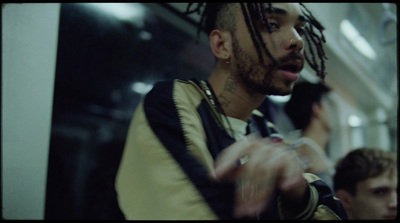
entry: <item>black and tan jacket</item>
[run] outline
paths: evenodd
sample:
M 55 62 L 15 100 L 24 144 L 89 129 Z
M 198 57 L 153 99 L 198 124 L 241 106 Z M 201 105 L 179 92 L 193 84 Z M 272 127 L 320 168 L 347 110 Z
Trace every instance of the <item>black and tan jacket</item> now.
M 213 164 L 219 152 L 236 141 L 227 132 L 221 123 L 220 117 L 212 108 L 206 96 L 194 81 L 175 80 L 157 83 L 136 109 L 128 133 L 126 144 L 116 180 L 116 188 L 120 207 L 126 219 L 133 220 L 198 220 L 233 219 L 233 211 L 235 183 L 215 182 L 208 177 L 214 171 Z M 309 204 L 300 216 L 291 216 L 290 211 L 290 205 L 280 203 L 278 194 L 273 200 L 273 205 L 259 217 L 262 219 L 288 219 L 292 218 L 307 219 L 315 218 L 320 219 L 333 219 L 346 218 L 340 202 L 332 194 L 328 186 L 312 174 L 304 174 L 309 183 L 311 194 Z M 268 136 L 273 130 L 265 124 L 265 119 L 260 115 L 253 115 L 249 122 L 248 132 L 258 131 L 262 136 Z

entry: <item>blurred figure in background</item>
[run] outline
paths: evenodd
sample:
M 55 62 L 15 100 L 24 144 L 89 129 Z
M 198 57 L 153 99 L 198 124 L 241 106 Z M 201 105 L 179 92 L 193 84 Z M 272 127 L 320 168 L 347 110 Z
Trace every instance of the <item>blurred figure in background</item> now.
M 329 141 L 331 130 L 331 125 L 329 119 L 329 112 L 326 105 L 323 102 L 323 97 L 332 91 L 329 87 L 321 83 L 316 83 L 302 82 L 295 85 L 292 92 L 290 100 L 284 105 L 284 110 L 294 126 L 296 130 L 300 130 L 300 137 L 293 142 L 297 151 L 304 162 L 304 171 L 315 174 L 323 180 L 333 189 L 333 183 L 332 179 L 334 171 L 333 164 L 328 158 L 326 152 L 326 147 Z
M 382 220 L 395 219 L 397 215 L 397 160 L 394 154 L 375 148 L 361 148 L 352 151 L 339 161 L 336 166 L 336 172 L 334 176 L 334 190 L 341 201 L 348 215 L 349 220 Z

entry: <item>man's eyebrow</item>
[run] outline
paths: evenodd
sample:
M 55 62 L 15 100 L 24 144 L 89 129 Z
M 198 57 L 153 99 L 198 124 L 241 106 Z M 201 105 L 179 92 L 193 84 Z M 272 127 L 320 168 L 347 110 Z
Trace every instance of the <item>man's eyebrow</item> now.
M 272 7 L 271 8 L 267 8 L 265 9 L 266 13 L 267 14 L 275 14 L 282 15 L 286 15 L 289 13 L 285 10 L 280 8 Z M 299 15 L 298 20 L 302 22 L 306 22 L 306 18 L 302 15 Z

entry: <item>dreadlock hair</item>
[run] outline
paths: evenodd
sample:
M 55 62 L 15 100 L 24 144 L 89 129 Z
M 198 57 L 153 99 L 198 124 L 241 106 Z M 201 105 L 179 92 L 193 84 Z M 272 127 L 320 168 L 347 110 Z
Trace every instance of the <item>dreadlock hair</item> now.
M 235 34 L 235 27 L 236 21 L 234 21 L 234 10 L 231 10 L 232 3 L 197 3 L 197 6 L 191 9 L 195 3 L 189 3 L 185 14 L 197 13 L 197 14 L 201 15 L 198 25 L 197 38 L 198 40 L 201 32 L 202 31 L 209 35 L 213 29 L 222 29 L 230 31 L 232 35 Z M 305 51 L 305 56 L 306 60 L 310 66 L 316 73 L 317 76 L 323 81 L 326 75 L 325 68 L 325 60 L 327 59 L 323 47 L 323 43 L 325 43 L 325 38 L 322 32 L 325 28 L 318 22 L 304 4 L 299 3 L 307 23 L 304 34 L 308 47 Z M 252 40 L 257 51 L 258 56 L 261 63 L 264 61 L 262 50 L 265 52 L 272 62 L 276 64 L 276 61 L 271 54 L 262 38 L 261 33 L 256 24 L 261 18 L 266 25 L 267 29 L 271 34 L 271 30 L 266 13 L 273 13 L 272 3 L 268 3 L 267 9 L 264 3 L 239 3 L 244 16 L 246 24 L 250 33 Z

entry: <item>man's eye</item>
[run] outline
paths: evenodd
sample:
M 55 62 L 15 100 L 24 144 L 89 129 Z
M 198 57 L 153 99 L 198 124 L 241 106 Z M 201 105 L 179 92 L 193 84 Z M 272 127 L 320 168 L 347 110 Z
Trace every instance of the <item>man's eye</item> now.
M 382 196 L 388 193 L 389 191 L 386 189 L 376 189 L 378 190 L 374 190 L 373 192 L 375 195 Z
M 267 26 L 266 24 L 267 28 L 268 28 L 272 31 L 271 32 L 275 31 L 279 29 L 279 24 L 275 22 L 269 22 L 268 24 L 267 22 Z

